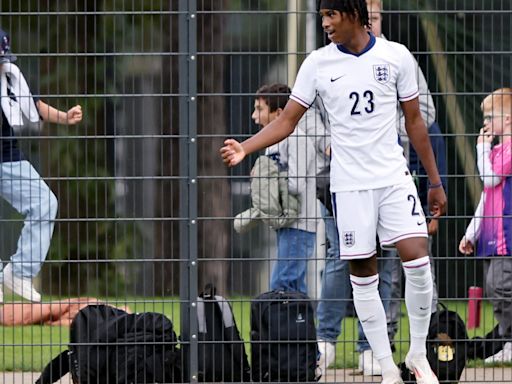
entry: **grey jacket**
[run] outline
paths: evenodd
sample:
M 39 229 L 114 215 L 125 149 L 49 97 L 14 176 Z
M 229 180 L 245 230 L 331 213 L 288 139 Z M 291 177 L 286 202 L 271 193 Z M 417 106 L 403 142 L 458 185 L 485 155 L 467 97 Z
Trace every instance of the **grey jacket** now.
M 321 121 L 315 109 L 311 107 L 301 119 L 292 134 L 282 141 L 267 148 L 265 154 L 272 157 L 278 161 L 282 171 L 287 171 L 289 193 L 298 196 L 300 204 L 299 212 L 297 220 L 285 227 L 298 229 L 310 232 L 316 232 L 317 220 L 319 216 L 318 203 L 316 196 L 317 152 L 315 142 L 315 136 L 310 134 L 316 130 L 317 121 Z
M 296 221 L 299 211 L 299 202 L 296 196 L 289 194 L 288 186 L 287 171 L 279 171 L 279 164 L 274 160 L 267 156 L 260 156 L 256 160 L 251 172 L 251 191 L 252 207 L 236 216 L 234 220 L 234 229 L 239 233 L 244 233 L 254 226 L 260 219 L 266 224 L 274 228 L 279 228 L 287 226 Z

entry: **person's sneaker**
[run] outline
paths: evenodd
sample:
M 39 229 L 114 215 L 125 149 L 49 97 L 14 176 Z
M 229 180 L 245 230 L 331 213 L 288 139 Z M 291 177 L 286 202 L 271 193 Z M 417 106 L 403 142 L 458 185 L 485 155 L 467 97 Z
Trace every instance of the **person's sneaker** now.
M 432 370 L 428 361 L 425 355 L 420 355 L 412 356 L 408 354 L 405 359 L 405 364 L 408 369 L 414 374 L 417 384 L 438 384 L 439 382 L 436 376 Z
M 404 382 L 401 376 L 401 372 L 397 367 L 396 371 L 392 371 L 384 372 L 383 375 L 381 384 L 404 384 Z
M 317 365 L 324 373 L 330 365 L 334 363 L 336 355 L 336 347 L 334 343 L 329 342 L 322 340 L 318 340 L 319 357 L 317 363 Z
M 34 288 L 31 279 L 24 278 L 14 275 L 11 264 L 9 264 L 3 269 L 4 281 L 4 286 L 11 290 L 14 293 L 26 299 L 33 302 L 41 302 L 41 296 Z
M 401 377 L 394 377 L 390 378 L 382 378 L 384 379 L 380 382 L 383 384 L 404 384 L 404 382 Z
M 372 350 L 368 349 L 363 351 L 359 356 L 359 369 L 363 374 L 365 376 L 377 376 L 382 374 L 381 366 L 377 359 L 374 358 Z
M 512 360 L 512 343 L 510 342 L 506 342 L 508 343 L 505 343 L 502 350 L 496 353 L 496 354 L 485 359 L 484 362 L 488 364 L 499 363 L 511 362 Z

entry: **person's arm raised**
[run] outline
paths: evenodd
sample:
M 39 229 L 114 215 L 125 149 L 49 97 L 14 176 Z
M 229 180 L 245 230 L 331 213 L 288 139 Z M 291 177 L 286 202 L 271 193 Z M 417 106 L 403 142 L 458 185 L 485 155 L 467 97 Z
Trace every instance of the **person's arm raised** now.
M 281 141 L 288 136 L 294 131 L 296 125 L 307 109 L 303 106 L 293 100 L 289 100 L 282 112 L 277 118 L 253 136 L 241 143 L 233 139 L 228 139 L 224 142 L 224 146 L 220 150 L 221 155 L 225 164 L 231 167 L 236 165 L 242 161 L 247 155 L 270 146 Z
M 40 115 L 43 120 L 47 122 L 61 124 L 70 125 L 74 125 L 79 123 L 82 119 L 82 110 L 80 105 L 77 105 L 68 110 L 67 112 L 61 111 L 47 104 L 41 100 L 38 100 L 36 104 Z

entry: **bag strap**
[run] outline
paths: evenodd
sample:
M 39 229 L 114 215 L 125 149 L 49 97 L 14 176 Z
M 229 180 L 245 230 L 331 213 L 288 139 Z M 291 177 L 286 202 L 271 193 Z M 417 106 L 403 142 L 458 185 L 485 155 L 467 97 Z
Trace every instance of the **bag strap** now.
M 221 296 L 215 295 L 214 300 L 221 312 L 224 326 L 225 328 L 229 328 L 235 325 L 234 317 L 231 308 L 229 304 L 225 298 Z M 207 329 L 205 309 L 205 301 L 202 297 L 198 297 L 197 302 L 197 310 L 198 328 L 198 332 L 203 333 L 207 333 Z
M 216 295 L 215 298 L 218 305 L 221 311 L 225 328 L 229 328 L 234 326 L 235 323 L 234 320 L 233 314 L 230 306 L 226 299 L 224 297 Z
M 197 312 L 198 328 L 198 332 L 201 333 L 207 333 L 207 329 L 206 320 L 205 310 L 204 301 L 202 297 L 198 297 L 197 300 Z
M 448 309 L 445 304 L 439 301 L 438 300 L 437 307 L 438 305 L 438 310 L 440 306 L 443 310 L 448 311 Z
M 432 313 L 430 323 L 431 325 L 434 320 L 439 322 L 439 318 L 441 314 L 441 312 L 445 311 L 449 311 L 445 304 L 441 303 L 443 302 L 438 301 L 437 306 L 437 310 L 433 315 Z
M 41 375 L 35 384 L 49 384 L 53 383 L 57 381 L 66 374 L 70 371 L 69 350 L 65 350 L 52 360 L 44 369 Z

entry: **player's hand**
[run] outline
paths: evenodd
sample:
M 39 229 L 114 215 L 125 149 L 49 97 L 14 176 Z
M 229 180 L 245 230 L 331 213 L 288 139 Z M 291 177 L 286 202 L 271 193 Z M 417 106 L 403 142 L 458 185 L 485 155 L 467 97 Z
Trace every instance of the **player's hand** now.
M 430 220 L 427 227 L 428 231 L 428 234 L 431 236 L 436 234 L 437 233 L 439 224 L 437 219 L 434 219 Z
M 480 129 L 480 133 L 477 139 L 477 143 L 479 144 L 484 143 L 492 143 L 493 137 L 492 132 L 490 127 L 484 127 Z
M 220 148 L 220 152 L 224 162 L 227 166 L 232 167 L 238 164 L 244 159 L 246 155 L 245 151 L 242 146 L 239 142 L 233 139 L 227 139 L 224 143 L 224 147 Z
M 474 251 L 474 246 L 471 241 L 467 240 L 464 235 L 464 237 L 461 240 L 459 246 L 459 251 L 463 254 L 467 255 L 473 253 Z
M 445 214 L 446 210 L 447 200 L 443 187 L 442 186 L 437 188 L 428 188 L 428 203 L 430 212 L 433 218 L 438 218 Z
M 80 105 L 76 105 L 67 111 L 66 123 L 69 125 L 74 125 L 78 123 L 82 120 L 82 110 Z

